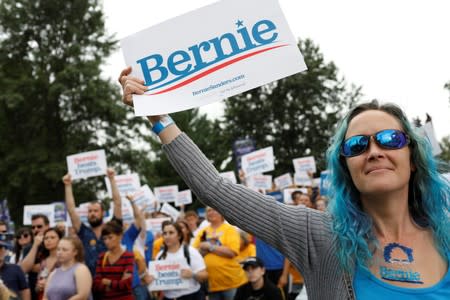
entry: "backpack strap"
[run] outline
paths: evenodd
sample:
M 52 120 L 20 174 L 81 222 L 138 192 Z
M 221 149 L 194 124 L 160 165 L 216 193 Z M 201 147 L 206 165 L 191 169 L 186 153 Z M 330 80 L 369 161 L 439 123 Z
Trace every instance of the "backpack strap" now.
M 186 259 L 189 266 L 191 265 L 190 259 L 190 255 L 188 245 L 184 244 L 183 245 L 183 249 L 184 255 Z

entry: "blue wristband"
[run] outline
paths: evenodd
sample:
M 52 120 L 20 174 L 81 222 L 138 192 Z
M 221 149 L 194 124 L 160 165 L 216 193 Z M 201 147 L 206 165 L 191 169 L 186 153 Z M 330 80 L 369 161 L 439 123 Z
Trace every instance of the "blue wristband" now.
M 164 116 L 162 116 L 161 119 L 154 124 L 153 125 L 152 130 L 155 134 L 159 135 L 165 128 L 173 124 L 174 124 L 174 122 L 173 120 L 170 116 L 166 115 Z

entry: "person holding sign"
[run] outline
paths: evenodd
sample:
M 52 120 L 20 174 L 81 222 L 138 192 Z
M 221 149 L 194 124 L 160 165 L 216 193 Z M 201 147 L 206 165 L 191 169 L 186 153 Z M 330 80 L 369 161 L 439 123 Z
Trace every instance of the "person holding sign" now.
M 70 174 L 66 174 L 62 179 L 65 189 L 65 199 L 67 210 L 71 219 L 72 225 L 83 244 L 85 251 L 85 262 L 94 278 L 95 274 L 96 262 L 99 254 L 107 250 L 105 244 L 101 238 L 101 234 L 103 227 L 103 222 L 104 210 L 101 202 L 97 201 L 92 201 L 88 207 L 88 220 L 90 227 L 89 227 L 82 223 L 79 216 L 76 211 L 75 201 L 72 188 L 72 180 Z M 107 175 L 110 181 L 111 185 L 114 208 L 113 219 L 122 224 L 121 197 L 115 179 L 115 171 L 109 167 L 107 170 Z
M 174 167 L 190 188 L 206 204 L 212 206 L 223 214 L 229 222 L 266 241 L 281 251 L 304 276 L 309 299 L 421 299 L 428 297 L 450 299 L 450 273 L 448 269 L 450 248 L 450 183 L 438 173 L 437 164 L 431 153 L 430 145 L 414 131 L 402 110 L 393 104 L 380 105 L 377 101 L 358 105 L 348 113 L 339 125 L 327 152 L 330 175 L 330 194 L 329 214 L 301 206 L 291 206 L 278 203 L 274 199 L 223 179 L 210 162 L 187 136 L 177 127 L 169 116 L 153 116 L 148 118 L 164 145 L 163 149 Z M 141 80 L 128 76 L 131 68 L 123 70 L 119 79 L 123 87 L 123 101 L 132 106 L 132 93 L 143 94 L 146 89 Z M 253 218 L 247 219 L 250 211 Z
M 168 221 L 162 223 L 163 249 L 156 256 L 156 260 L 178 261 L 182 260 L 186 267 L 181 270 L 180 274 L 183 279 L 189 280 L 190 283 L 188 288 L 168 290 L 164 290 L 164 299 L 167 300 L 173 299 L 186 300 L 203 300 L 204 296 L 200 288 L 200 283 L 204 282 L 208 277 L 208 275 L 203 258 L 197 250 L 186 243 L 184 243 L 184 235 L 180 223 Z M 162 281 L 163 278 L 150 274 L 151 282 L 157 280 Z

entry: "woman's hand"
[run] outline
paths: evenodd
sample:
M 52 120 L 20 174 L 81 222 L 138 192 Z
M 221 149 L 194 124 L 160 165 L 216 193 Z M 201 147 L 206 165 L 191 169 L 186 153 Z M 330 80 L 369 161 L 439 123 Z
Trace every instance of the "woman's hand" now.
M 134 76 L 130 76 L 132 69 L 131 67 L 128 67 L 121 72 L 118 80 L 122 87 L 123 93 L 122 101 L 127 105 L 133 106 L 132 94 L 143 95 L 147 89 L 147 86 L 144 85 L 144 81 Z
M 35 288 L 37 292 L 41 292 L 44 291 L 46 283 L 47 280 L 45 278 L 40 278 L 37 282 L 36 284 L 36 288 Z
M 180 271 L 181 278 L 187 279 L 194 278 L 194 274 L 191 269 L 181 269 L 181 273 Z

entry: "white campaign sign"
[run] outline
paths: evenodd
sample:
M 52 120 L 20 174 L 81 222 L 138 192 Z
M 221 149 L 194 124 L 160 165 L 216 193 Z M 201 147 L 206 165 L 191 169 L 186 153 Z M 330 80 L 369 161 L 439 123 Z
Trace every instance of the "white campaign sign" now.
M 229 180 L 233 183 L 236 184 L 237 182 L 237 180 L 234 172 L 232 171 L 227 171 L 229 172 L 225 172 L 219 173 L 220 176 Z
M 312 186 L 313 183 L 311 179 L 307 173 L 303 171 L 304 172 L 296 173 L 294 175 L 294 181 L 295 185 L 300 186 Z
M 190 280 L 181 278 L 181 270 L 189 268 L 183 260 L 155 260 L 149 262 L 149 266 L 148 268 L 149 272 L 154 278 L 153 282 L 148 286 L 148 291 L 173 290 L 188 288 L 190 285 Z
M 305 157 L 293 159 L 293 163 L 294 167 L 296 173 L 306 172 L 310 171 L 309 172 L 315 173 L 316 171 L 316 167 L 315 160 L 313 156 L 307 156 L 309 157 Z
M 166 214 L 170 216 L 173 220 L 177 220 L 180 215 L 180 212 L 174 207 L 168 203 L 164 203 L 159 211 Z
M 146 224 L 146 229 L 152 231 L 153 235 L 156 236 L 162 232 L 162 223 L 165 221 L 169 221 L 172 219 L 168 217 L 164 217 L 166 218 L 157 218 L 147 219 L 145 220 Z
M 285 173 L 287 174 L 284 174 L 275 178 L 274 181 L 276 185 L 279 189 L 282 189 L 290 186 L 293 185 L 292 177 L 291 177 L 290 173 Z
M 132 174 L 128 174 L 116 175 L 115 178 L 116 183 L 121 196 L 124 197 L 128 194 L 133 194 L 138 191 L 141 185 L 140 186 L 140 181 L 139 177 L 137 173 L 130 173 Z M 110 198 L 111 197 L 112 199 L 112 194 L 111 185 L 110 181 L 108 177 L 105 177 L 105 181 L 107 189 Z
M 138 191 L 133 195 L 135 204 L 139 207 L 142 211 L 151 213 L 151 212 L 155 211 L 156 203 L 156 198 L 151 190 L 148 185 L 145 185 L 140 187 Z
M 154 193 L 156 198 L 159 203 L 172 202 L 173 202 L 177 201 L 178 193 L 178 186 L 176 185 L 170 185 L 172 186 L 168 186 L 156 187 L 154 189 Z
M 47 205 L 26 205 L 24 206 L 23 217 L 23 224 L 26 225 L 31 225 L 31 219 L 32 215 L 37 214 L 43 214 L 47 216 L 50 222 L 50 226 L 54 226 L 55 222 L 54 221 L 54 215 L 55 211 L 54 206 L 53 204 L 49 204 Z
M 106 161 L 105 150 L 97 150 L 71 155 L 66 157 L 68 168 L 68 172 L 71 176 L 73 180 L 83 178 L 93 177 L 106 174 L 107 165 Z
M 143 79 L 148 88 L 146 95 L 132 95 L 136 116 L 157 115 L 184 110 L 215 102 L 299 72 L 306 70 L 306 65 L 280 8 L 277 0 L 228 0 L 218 2 L 167 21 L 134 34 L 121 40 L 121 46 L 127 66 L 132 66 L 133 75 Z
M 242 156 L 241 160 L 242 164 L 242 168 L 244 172 L 246 177 L 248 177 L 251 175 L 259 174 L 270 171 L 274 170 L 274 164 L 273 147 L 267 147 L 247 154 Z
M 178 193 L 177 200 L 175 203 L 175 206 L 178 206 L 190 204 L 192 203 L 192 194 L 190 189 L 186 189 L 188 190 L 181 191 Z
M 247 178 L 247 186 L 253 189 L 258 190 L 268 190 L 272 189 L 272 176 L 270 175 L 261 175 L 257 174 L 259 175 L 252 175 L 248 177 Z

